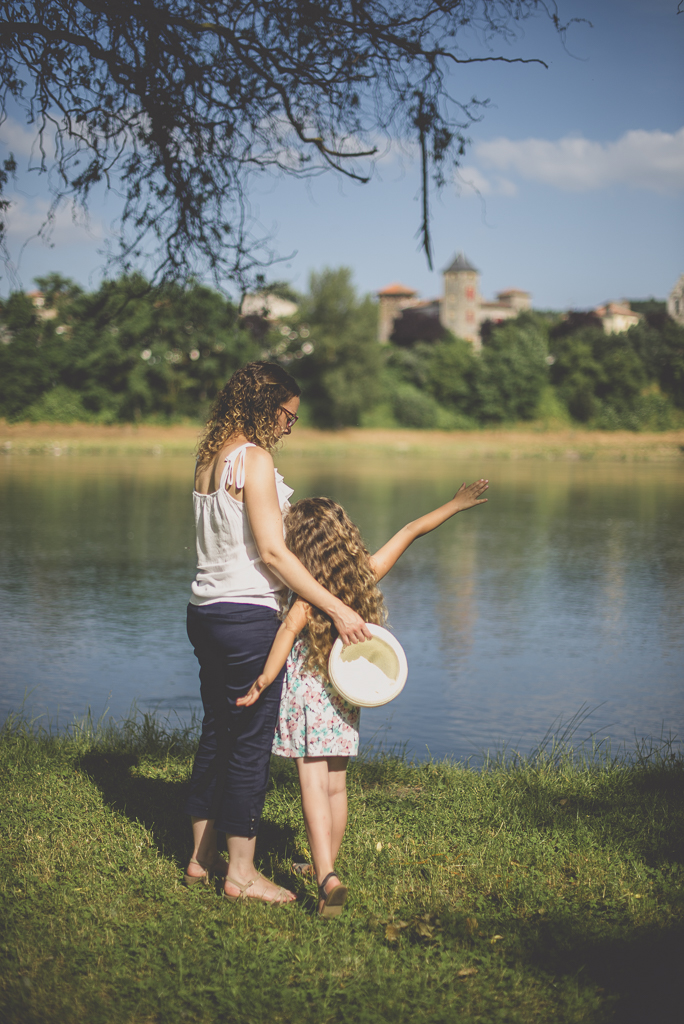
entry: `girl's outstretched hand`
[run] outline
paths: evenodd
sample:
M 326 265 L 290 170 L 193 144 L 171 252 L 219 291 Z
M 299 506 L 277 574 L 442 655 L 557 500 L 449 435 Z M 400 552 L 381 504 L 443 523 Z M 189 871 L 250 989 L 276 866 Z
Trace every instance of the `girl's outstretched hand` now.
M 243 696 L 236 700 L 236 706 L 249 706 L 255 703 L 259 698 L 262 692 L 269 686 L 271 681 L 267 680 L 266 676 L 262 674 L 256 680 L 248 692 Z
M 465 510 L 479 504 L 486 502 L 488 498 L 480 498 L 481 494 L 488 489 L 488 480 L 481 479 L 469 485 L 463 483 L 452 500 L 457 504 L 457 511 Z
M 371 565 L 378 579 L 383 578 L 414 540 L 436 529 L 459 512 L 486 502 L 486 498 L 479 497 L 488 489 L 488 480 L 483 478 L 469 485 L 463 483 L 452 499 L 436 509 L 407 524 L 370 558 Z

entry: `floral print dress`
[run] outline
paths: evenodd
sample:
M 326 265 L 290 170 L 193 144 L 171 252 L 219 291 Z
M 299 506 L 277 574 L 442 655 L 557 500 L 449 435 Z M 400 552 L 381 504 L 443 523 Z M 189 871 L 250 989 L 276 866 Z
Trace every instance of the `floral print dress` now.
M 288 657 L 277 725 L 271 751 L 278 756 L 294 758 L 308 756 L 353 756 L 358 753 L 360 708 L 350 704 L 337 694 L 330 682 L 304 669 L 307 652 L 305 640 L 297 639 Z

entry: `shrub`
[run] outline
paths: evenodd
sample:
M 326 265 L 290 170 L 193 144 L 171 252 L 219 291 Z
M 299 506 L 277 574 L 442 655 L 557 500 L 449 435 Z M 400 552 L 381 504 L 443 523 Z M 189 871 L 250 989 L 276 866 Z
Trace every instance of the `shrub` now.
M 385 398 L 385 384 L 383 374 L 385 356 L 377 340 L 377 309 L 368 296 L 358 298 L 349 268 L 327 269 L 311 275 L 308 293 L 301 298 L 298 313 L 283 328 L 284 333 L 272 332 L 268 339 L 269 348 L 263 354 L 282 362 L 294 374 L 302 387 L 303 398 L 315 427 L 330 428 L 360 425 L 362 418 Z
M 547 326 L 543 319 L 532 313 L 523 313 L 518 318 L 495 328 L 483 338 L 483 346 L 475 377 L 474 413 L 484 422 L 499 422 L 533 418 L 540 397 L 549 379 Z

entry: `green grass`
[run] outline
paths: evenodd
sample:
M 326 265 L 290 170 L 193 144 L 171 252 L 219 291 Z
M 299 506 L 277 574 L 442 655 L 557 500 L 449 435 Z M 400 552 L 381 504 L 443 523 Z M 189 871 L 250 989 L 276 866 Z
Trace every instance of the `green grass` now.
M 212 1022 L 306 1024 L 385 1022 L 619 1022 L 667 1024 L 681 1019 L 684 936 L 684 762 L 667 743 L 619 761 L 599 754 L 582 760 L 553 745 L 527 759 L 489 761 L 480 771 L 449 762 L 413 764 L 389 754 L 358 759 L 350 771 L 350 821 L 338 868 L 352 894 L 343 918 L 326 923 L 313 917 L 314 887 L 300 882 L 300 901 L 279 909 L 249 903 L 229 905 L 212 886 L 181 887 L 190 831 L 181 809 L 194 746 L 194 731 L 169 731 L 147 715 L 126 722 L 95 727 L 87 721 L 59 737 L 33 728 L 19 717 L 10 720 L 0 738 L 2 820 L 0 1017 L 3 1021 L 32 1022 Z M 276 759 L 258 846 L 261 867 L 281 883 L 296 886 L 289 864 L 307 854 L 293 764 Z

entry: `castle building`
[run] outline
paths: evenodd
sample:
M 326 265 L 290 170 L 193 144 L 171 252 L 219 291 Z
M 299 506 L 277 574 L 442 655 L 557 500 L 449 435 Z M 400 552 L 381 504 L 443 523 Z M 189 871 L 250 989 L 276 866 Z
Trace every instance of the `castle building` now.
M 419 303 L 416 291 L 398 283 L 393 283 L 377 293 L 379 307 L 378 330 L 378 341 L 382 344 L 388 344 L 394 327 L 394 323 L 404 309 L 411 308 Z
M 667 303 L 667 310 L 671 318 L 684 327 L 684 273 L 679 278 L 668 298 Z
M 479 315 L 481 302 L 479 290 L 479 272 L 468 260 L 462 251 L 443 272 L 444 285 L 443 290 L 443 298 L 440 305 L 440 318 L 442 325 L 456 335 L 472 343 L 476 349 L 480 347 L 479 327 L 480 323 Z
M 398 284 L 393 284 L 377 293 L 380 307 L 378 339 L 381 343 L 388 343 L 395 329 L 395 325 L 406 310 L 412 310 L 412 322 L 417 324 L 422 311 L 427 318 L 433 316 L 436 303 L 439 309 L 439 320 L 442 326 L 457 336 L 469 341 L 477 351 L 481 348 L 480 332 L 482 324 L 486 321 L 498 323 L 518 316 L 521 311 L 529 309 L 531 305 L 529 293 L 518 289 L 509 289 L 498 293 L 495 301 L 488 302 L 481 298 L 479 286 L 480 271 L 470 263 L 464 253 L 460 252 L 443 272 L 443 296 L 438 300 L 420 300 L 414 290 Z

